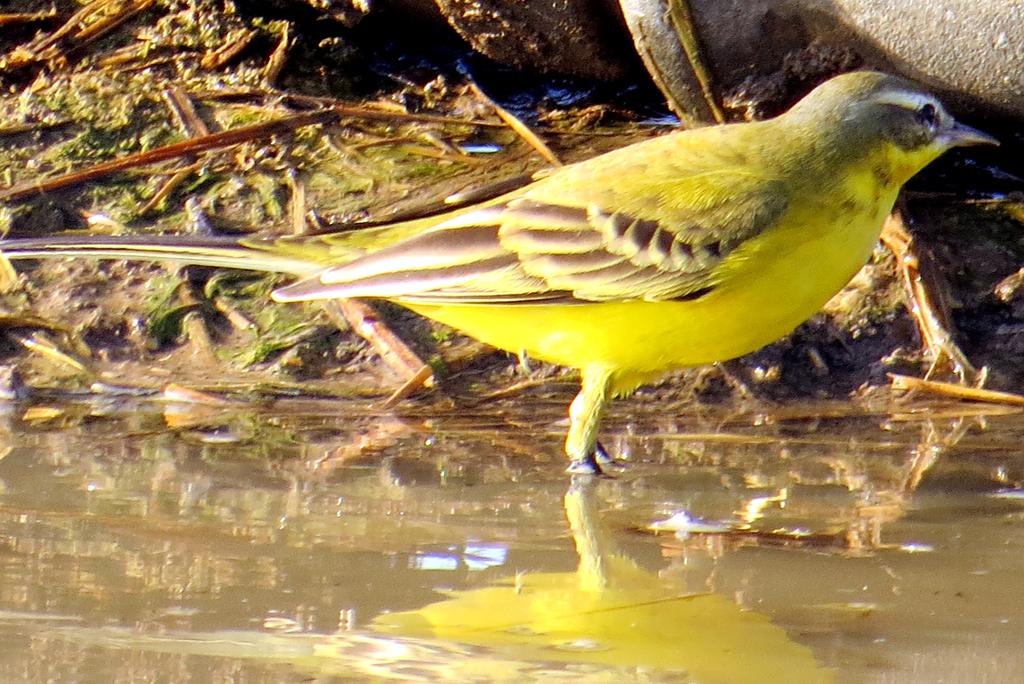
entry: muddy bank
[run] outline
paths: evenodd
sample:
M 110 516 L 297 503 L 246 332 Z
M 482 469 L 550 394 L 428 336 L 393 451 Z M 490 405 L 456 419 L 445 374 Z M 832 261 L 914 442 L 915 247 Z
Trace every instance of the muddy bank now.
M 56 14 L 0 27 L 4 92 L 0 99 L 1 223 L 9 235 L 43 235 L 71 229 L 111 233 L 296 233 L 437 210 L 453 194 L 542 170 L 551 162 L 500 118 L 489 96 L 525 121 L 564 162 L 579 159 L 664 131 L 667 112 L 651 89 L 562 80 L 514 72 L 483 61 L 455 41 L 417 49 L 381 39 L 379 27 L 339 17 L 287 17 L 283 11 L 229 13 L 213 3 L 105 2 L 108 14 L 82 17 L 74 30 L 65 27 L 79 5 L 58 2 Z M 18 367 L 30 386 L 86 387 L 95 382 L 215 386 L 230 382 L 270 391 L 386 395 L 402 382 L 361 339 L 318 306 L 268 304 L 267 294 L 279 279 L 155 265 L 64 261 L 29 265 L 5 287 L 3 363 Z M 910 185 L 905 208 L 922 257 L 934 265 L 955 336 L 974 366 L 992 368 L 990 385 L 1014 390 L 1024 385 L 1020 329 L 1024 314 L 1013 276 L 1024 262 L 1021 233 L 1016 133 L 1003 131 L 1007 144 L 1002 151 L 951 155 Z M 891 252 L 879 247 L 869 265 L 829 307 L 787 339 L 727 367 L 727 374 L 697 370 L 680 374 L 647 394 L 723 398 L 744 391 L 762 397 L 841 397 L 887 384 L 887 372 L 922 374 L 931 364 L 908 308 L 902 275 Z M 473 394 L 532 378 L 563 377 L 563 372 L 499 354 L 386 304 L 372 314 L 395 329 L 429 364 L 450 394 Z M 233 143 L 147 162 L 146 153 L 248 127 L 257 132 Z M 293 119 L 325 105 L 351 107 L 343 114 L 300 127 Z M 140 163 L 116 172 L 77 176 L 109 161 L 136 156 Z M 19 2 L 19 13 L 47 12 L 43 3 Z M 37 193 L 35 183 L 71 177 L 69 181 Z

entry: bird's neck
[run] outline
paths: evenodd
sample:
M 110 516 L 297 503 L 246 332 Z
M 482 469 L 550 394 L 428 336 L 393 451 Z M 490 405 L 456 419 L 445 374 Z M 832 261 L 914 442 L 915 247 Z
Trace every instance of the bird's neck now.
M 861 134 L 854 126 L 843 126 L 841 122 L 829 124 L 798 119 L 785 122 L 781 132 L 790 143 L 787 147 L 789 152 L 778 160 L 784 167 L 781 172 L 785 177 L 797 179 L 797 185 L 807 185 L 806 189 L 820 192 L 843 178 L 867 180 L 872 179 L 882 194 L 894 193 L 914 175 L 934 159 L 938 155 L 928 149 L 912 155 L 887 141 Z

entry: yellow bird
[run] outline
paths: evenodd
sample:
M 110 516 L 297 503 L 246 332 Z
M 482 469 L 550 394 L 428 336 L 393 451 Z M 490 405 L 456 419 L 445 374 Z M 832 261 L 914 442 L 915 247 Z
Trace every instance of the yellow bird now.
M 274 292 L 274 300 L 284 302 L 339 298 L 385 298 L 460 330 L 497 348 L 581 370 L 582 388 L 569 407 L 570 425 L 565 447 L 573 471 L 598 472 L 610 459 L 596 437 L 608 399 L 623 395 L 671 370 L 735 358 L 783 337 L 815 312 L 865 264 L 903 183 L 954 145 L 998 144 L 992 137 L 956 122 L 937 99 L 910 81 L 866 70 L 839 76 L 822 84 L 784 114 L 771 120 L 676 132 L 561 168 L 515 192 L 451 214 L 362 231 L 296 238 L 226 240 L 99 238 L 78 237 L 0 242 L 0 247 L 11 259 L 61 255 L 170 260 L 224 267 L 289 272 L 301 279 Z

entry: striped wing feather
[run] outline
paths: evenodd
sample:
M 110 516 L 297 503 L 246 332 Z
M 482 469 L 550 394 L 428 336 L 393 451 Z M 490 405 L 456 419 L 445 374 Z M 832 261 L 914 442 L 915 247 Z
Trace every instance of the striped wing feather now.
M 669 197 L 656 220 L 596 206 L 570 206 L 521 196 L 452 218 L 425 232 L 275 291 L 278 301 L 357 297 L 382 297 L 421 303 L 518 303 L 688 299 L 701 296 L 718 285 L 716 268 L 745 241 L 771 226 L 785 209 L 785 195 L 770 182 L 728 184 L 729 179 L 717 178 L 714 187 L 725 188 L 718 197 L 701 194 L 689 206 Z

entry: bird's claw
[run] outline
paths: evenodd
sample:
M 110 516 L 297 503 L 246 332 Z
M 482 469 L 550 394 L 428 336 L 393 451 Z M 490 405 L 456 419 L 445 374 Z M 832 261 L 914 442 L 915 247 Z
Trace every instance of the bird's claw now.
M 574 459 L 567 468 L 567 472 L 576 475 L 593 475 L 609 477 L 622 473 L 626 467 L 625 463 L 612 457 L 602 444 L 597 443 L 592 451 L 582 458 Z

